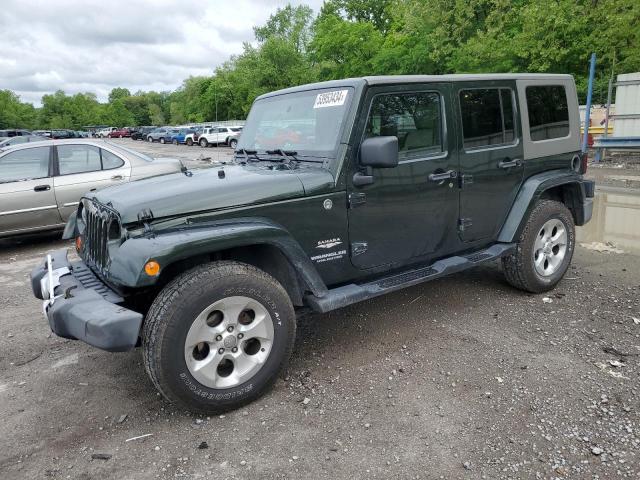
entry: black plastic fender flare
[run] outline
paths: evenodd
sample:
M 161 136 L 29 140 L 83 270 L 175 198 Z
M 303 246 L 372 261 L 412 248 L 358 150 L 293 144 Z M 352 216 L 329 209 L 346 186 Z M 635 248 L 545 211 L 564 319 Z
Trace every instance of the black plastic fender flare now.
M 562 185 L 574 184 L 579 191 L 580 198 L 575 203 L 577 220 L 575 225 L 582 225 L 590 219 L 591 214 L 590 210 L 592 199 L 587 197 L 585 184 L 589 183 L 588 189 L 593 196 L 593 186 L 591 181 L 585 181 L 581 175 L 573 171 L 561 170 L 552 170 L 531 176 L 522 185 L 498 236 L 498 242 L 512 242 L 517 239 L 529 215 L 535 204 L 546 190 Z
M 141 287 L 153 285 L 159 277 L 149 277 L 144 272 L 144 264 L 152 259 L 158 262 L 163 269 L 176 262 L 200 255 L 244 246 L 267 245 L 274 246 L 284 255 L 304 284 L 302 288 L 312 292 L 319 297 L 326 295 L 327 287 L 306 253 L 299 244 L 283 226 L 264 218 L 254 217 L 244 217 L 191 226 L 157 234 L 127 239 L 119 248 L 117 254 L 112 257 L 108 275 L 111 283 L 131 287 Z

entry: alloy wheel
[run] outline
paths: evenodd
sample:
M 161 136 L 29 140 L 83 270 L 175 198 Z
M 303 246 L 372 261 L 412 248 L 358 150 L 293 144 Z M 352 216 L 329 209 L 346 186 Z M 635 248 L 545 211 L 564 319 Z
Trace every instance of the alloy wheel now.
M 536 272 L 541 276 L 546 277 L 554 274 L 558 269 L 564 260 L 567 250 L 567 243 L 568 241 L 567 230 L 563 222 L 555 218 L 544 223 L 536 238 L 533 251 L 533 259 Z
M 210 388 L 230 388 L 242 384 L 254 376 L 268 359 L 274 339 L 274 325 L 270 314 L 261 303 L 251 298 L 242 296 L 232 296 L 215 302 L 202 311 L 193 322 L 186 336 L 184 348 L 184 357 L 188 370 L 197 381 Z

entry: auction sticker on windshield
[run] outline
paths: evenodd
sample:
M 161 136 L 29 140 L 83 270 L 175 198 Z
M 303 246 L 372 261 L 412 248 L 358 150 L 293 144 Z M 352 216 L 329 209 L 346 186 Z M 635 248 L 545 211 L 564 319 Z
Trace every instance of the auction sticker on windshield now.
M 339 91 L 334 91 L 322 93 L 317 95 L 313 109 L 320 108 L 338 106 L 344 105 L 348 94 L 348 90 L 337 90 Z

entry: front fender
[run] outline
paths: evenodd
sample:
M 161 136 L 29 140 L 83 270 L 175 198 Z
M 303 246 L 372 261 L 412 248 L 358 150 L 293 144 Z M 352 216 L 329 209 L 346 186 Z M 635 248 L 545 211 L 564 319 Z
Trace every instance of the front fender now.
M 575 189 L 573 209 L 577 219 L 576 224 L 581 225 L 589 221 L 591 215 L 592 201 L 593 192 L 593 182 L 584 180 L 582 176 L 575 172 L 563 170 L 552 170 L 535 175 L 526 180 L 522 186 L 507 217 L 498 237 L 499 242 L 513 242 L 520 234 L 532 209 L 546 190 L 563 185 L 572 185 Z
M 144 273 L 144 264 L 152 259 L 158 262 L 163 269 L 176 262 L 192 257 L 238 247 L 265 244 L 278 248 L 287 259 L 306 285 L 304 286 L 318 296 L 324 296 L 327 291 L 326 286 L 307 255 L 299 244 L 283 226 L 259 217 L 218 221 L 204 225 L 194 225 L 165 232 L 157 232 L 155 236 L 131 238 L 126 240 L 112 255 L 112 260 L 109 270 L 109 281 L 119 285 L 130 287 L 139 287 L 150 286 L 156 283 L 158 277 L 150 277 Z

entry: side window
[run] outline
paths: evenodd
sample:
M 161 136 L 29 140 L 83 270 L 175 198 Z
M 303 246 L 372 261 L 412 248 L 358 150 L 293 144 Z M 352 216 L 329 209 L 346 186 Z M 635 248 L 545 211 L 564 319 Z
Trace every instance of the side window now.
M 465 149 L 469 149 L 508 144 L 514 141 L 515 137 L 514 111 L 512 90 L 505 88 L 493 88 L 489 89 L 477 89 L 461 90 L 459 95 L 463 130 L 463 144 Z
M 59 166 L 59 171 L 60 175 L 83 173 L 101 170 L 101 162 L 99 148 L 91 145 L 59 145 L 57 147 Z
M 373 98 L 365 133 L 365 137 L 380 136 L 398 136 L 399 154 L 400 159 L 436 154 L 443 151 L 440 95 L 435 92 L 422 92 L 424 93 L 388 94 L 379 95 Z
M 569 135 L 569 115 L 565 87 L 558 85 L 549 85 L 547 86 L 530 86 L 526 87 L 526 97 L 527 101 L 530 135 L 532 141 L 538 141 L 565 137 Z
M 102 169 L 105 170 L 113 169 L 121 167 L 124 165 L 124 161 L 116 155 L 104 149 L 100 149 L 102 160 Z
M 49 147 L 39 147 L 23 149 L 9 153 L 0 158 L 0 183 L 49 177 L 49 163 L 50 151 Z

